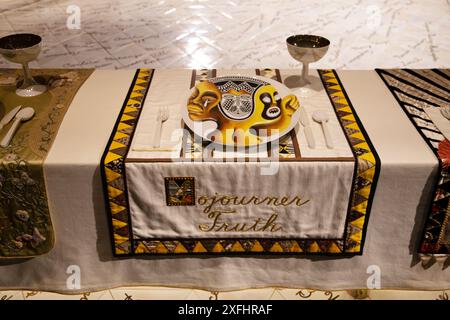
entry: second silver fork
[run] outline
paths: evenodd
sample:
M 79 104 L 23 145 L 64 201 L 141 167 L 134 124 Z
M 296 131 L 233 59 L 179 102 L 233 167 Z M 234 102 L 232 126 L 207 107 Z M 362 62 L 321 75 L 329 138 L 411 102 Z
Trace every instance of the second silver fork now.
M 158 110 L 157 117 L 156 121 L 157 121 L 156 131 L 154 136 L 153 147 L 155 148 L 159 148 L 160 146 L 161 134 L 163 123 L 169 119 L 169 111 L 167 107 L 160 107 Z

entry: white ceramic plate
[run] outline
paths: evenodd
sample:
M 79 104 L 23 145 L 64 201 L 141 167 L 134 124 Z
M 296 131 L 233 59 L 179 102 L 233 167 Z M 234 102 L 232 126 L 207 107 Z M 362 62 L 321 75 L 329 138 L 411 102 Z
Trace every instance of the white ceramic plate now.
M 187 102 L 192 92 L 190 89 L 188 94 L 186 94 L 186 103 L 181 106 L 181 110 L 182 118 L 186 125 L 197 135 L 203 139 L 207 141 L 211 141 L 210 136 L 213 131 L 217 129 L 217 123 L 213 121 L 195 121 L 191 120 L 188 114 L 187 107 Z M 273 134 L 268 136 L 260 136 L 261 140 L 260 144 L 264 144 L 278 139 L 282 137 L 294 129 L 300 118 L 299 107 L 292 116 L 290 124 L 286 129 L 281 131 L 277 134 Z M 283 84 L 275 80 L 268 78 L 260 76 L 255 76 L 251 78 L 253 78 L 264 81 L 270 84 L 275 87 L 282 98 L 286 96 L 294 93 L 287 87 Z M 235 78 L 232 76 L 225 77 L 219 77 L 220 79 L 231 78 Z

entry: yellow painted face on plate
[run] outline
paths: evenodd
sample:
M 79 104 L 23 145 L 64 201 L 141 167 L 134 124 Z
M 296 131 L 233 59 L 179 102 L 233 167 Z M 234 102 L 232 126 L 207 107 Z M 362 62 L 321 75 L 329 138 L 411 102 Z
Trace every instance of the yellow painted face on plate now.
M 261 137 L 281 132 L 290 125 L 292 116 L 299 107 L 299 103 L 295 95 L 289 95 L 285 97 L 281 97 L 276 88 L 270 84 L 259 79 L 244 77 L 221 77 L 198 83 L 195 87 L 188 101 L 187 107 L 189 118 L 194 121 L 215 121 L 218 128 L 211 134 L 210 139 L 216 143 L 243 146 L 257 145 L 262 141 Z

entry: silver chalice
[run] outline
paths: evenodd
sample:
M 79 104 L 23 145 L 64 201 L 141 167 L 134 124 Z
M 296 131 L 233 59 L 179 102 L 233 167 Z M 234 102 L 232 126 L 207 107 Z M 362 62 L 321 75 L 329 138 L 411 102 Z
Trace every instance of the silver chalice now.
M 308 96 L 311 90 L 306 87 L 310 83 L 309 79 L 309 63 L 315 62 L 321 59 L 327 52 L 330 44 L 329 40 L 323 37 L 314 35 L 292 35 L 286 39 L 286 42 L 289 54 L 296 60 L 302 63 L 302 74 L 300 84 L 302 88 L 298 91 L 301 96 Z
M 36 59 L 41 51 L 42 38 L 38 35 L 25 33 L 17 34 L 10 35 L 0 38 L 0 54 L 7 60 L 14 63 L 20 63 L 23 68 L 24 78 L 20 87 L 16 89 L 16 94 L 22 97 L 30 97 L 39 95 L 45 92 L 47 89 L 46 85 L 39 84 L 34 80 L 30 73 L 28 63 Z

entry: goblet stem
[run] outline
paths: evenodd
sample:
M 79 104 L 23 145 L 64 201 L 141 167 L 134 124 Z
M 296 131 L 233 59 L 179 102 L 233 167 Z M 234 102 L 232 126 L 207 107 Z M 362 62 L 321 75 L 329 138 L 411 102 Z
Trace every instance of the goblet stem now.
M 30 72 L 28 65 L 28 63 L 24 63 L 22 64 L 24 75 L 24 80 L 22 85 L 21 88 L 27 88 L 33 85 L 34 85 L 38 84 L 36 82 L 31 75 Z
M 302 62 L 303 66 L 302 67 L 302 84 L 305 85 L 310 83 L 308 79 L 309 71 L 309 63 L 307 62 Z

